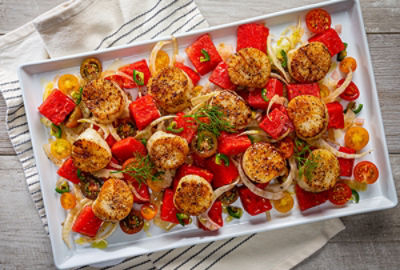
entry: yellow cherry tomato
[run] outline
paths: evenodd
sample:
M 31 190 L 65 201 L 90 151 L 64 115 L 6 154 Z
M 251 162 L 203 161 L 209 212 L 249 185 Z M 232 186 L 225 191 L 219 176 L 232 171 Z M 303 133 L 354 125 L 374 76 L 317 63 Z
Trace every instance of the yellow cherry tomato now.
M 347 57 L 343 59 L 344 60 L 340 62 L 339 68 L 341 72 L 345 73 L 349 73 L 350 69 L 351 68 L 353 72 L 355 71 L 357 67 L 357 63 L 355 59 L 351 57 Z
M 57 159 L 61 160 L 71 155 L 72 146 L 71 145 L 67 140 L 60 138 L 62 139 L 56 139 L 55 141 L 51 142 L 50 149 L 52 155 Z
M 169 66 L 169 62 L 170 62 L 169 56 L 165 51 L 161 50 L 157 53 L 156 61 L 155 66 L 156 64 L 156 70 L 160 70 Z
M 146 204 L 141 207 L 140 212 L 142 216 L 145 220 L 150 220 L 154 218 L 156 216 L 157 212 L 157 208 L 154 204 L 150 203 L 148 204 Z
M 285 190 L 284 195 L 281 199 L 272 201 L 274 207 L 278 212 L 285 213 L 289 212 L 293 207 L 294 206 L 294 202 L 293 198 L 290 194 L 290 193 L 286 191 Z
M 361 150 L 362 149 L 368 144 L 369 140 L 369 135 L 368 131 L 364 128 L 362 127 L 356 126 L 348 129 L 345 135 L 345 146 L 353 149 L 357 151 Z
M 65 94 L 69 94 L 73 92 L 74 91 L 78 91 L 80 87 L 79 80 L 77 77 L 71 74 L 65 74 L 60 77 L 58 81 L 58 88 Z
M 75 195 L 69 192 L 65 193 L 63 193 L 60 198 L 61 205 L 64 209 L 68 210 L 74 208 L 76 204 L 76 199 Z

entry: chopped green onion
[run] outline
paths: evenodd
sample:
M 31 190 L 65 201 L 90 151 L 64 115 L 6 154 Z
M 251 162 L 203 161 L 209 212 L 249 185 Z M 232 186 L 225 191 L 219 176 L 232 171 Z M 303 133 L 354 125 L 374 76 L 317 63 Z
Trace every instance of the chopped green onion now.
M 185 226 L 185 222 L 184 221 L 190 218 L 189 217 L 187 214 L 181 213 L 177 213 L 176 216 L 179 222 L 182 226 Z
M 133 70 L 133 79 L 138 86 L 143 86 L 144 84 L 144 73 L 136 70 Z
M 233 206 L 228 206 L 227 209 L 229 215 L 234 218 L 239 219 L 242 217 L 243 213 L 243 212 L 242 208 Z
M 56 125 L 52 123 L 51 126 L 50 134 L 55 137 L 57 138 L 61 138 L 62 136 L 62 131 L 61 127 Z
M 63 181 L 59 186 L 56 186 L 55 191 L 60 194 L 62 194 L 70 191 L 70 189 L 67 181 Z
M 283 61 L 282 60 L 281 64 L 283 68 L 287 68 L 288 62 L 288 58 L 286 53 L 283 49 L 280 51 L 281 57 L 282 55 Z
M 221 165 L 223 160 L 225 166 L 228 167 L 229 165 L 229 158 L 224 154 L 218 153 L 215 158 L 215 162 L 217 165 Z
M 255 138 L 251 135 L 247 135 L 252 144 L 254 144 Z
M 82 99 L 83 88 L 81 87 L 80 86 L 79 92 L 72 92 L 71 96 L 75 99 L 75 104 L 78 105 L 79 105 Z
M 108 242 L 104 239 L 97 241 L 92 243 L 91 246 L 93 248 L 103 249 L 107 248 L 108 244 Z
M 85 180 L 85 176 L 82 174 L 80 169 L 77 169 L 77 177 L 82 181 L 84 181 Z
M 265 88 L 263 88 L 261 92 L 261 96 L 262 98 L 265 102 L 269 102 L 269 98 L 267 96 L 267 89 Z
M 348 45 L 347 43 L 343 43 L 345 48 L 344 50 L 338 53 L 337 57 L 337 61 L 340 62 L 347 56 L 347 50 L 346 50 Z
M 363 108 L 363 104 L 359 104 L 357 108 L 352 110 L 354 111 L 353 112 L 356 114 L 360 113 Z
M 147 145 L 147 140 L 145 138 L 141 138 L 143 139 L 140 139 L 141 143 L 145 146 Z
M 345 115 L 349 109 L 353 110 L 355 107 L 356 103 L 353 101 L 352 101 L 348 103 L 344 111 Z
M 201 63 L 204 62 L 210 61 L 210 57 L 208 53 L 205 49 L 201 49 L 201 53 L 204 55 L 200 57 L 200 61 Z
M 183 127 L 179 128 L 176 128 L 177 124 L 177 122 L 176 121 L 172 121 L 167 128 L 167 131 L 169 131 L 173 133 L 181 133 L 184 129 Z
M 360 198 L 359 194 L 356 190 L 352 189 L 352 195 L 351 200 L 352 200 L 356 203 L 358 203 L 359 202 Z

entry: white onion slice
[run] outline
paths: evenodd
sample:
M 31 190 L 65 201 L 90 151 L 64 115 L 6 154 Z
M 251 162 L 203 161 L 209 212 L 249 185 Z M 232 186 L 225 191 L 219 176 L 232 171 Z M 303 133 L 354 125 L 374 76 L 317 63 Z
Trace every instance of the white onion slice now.
M 172 37 L 173 52 L 173 56 L 171 66 L 173 67 L 177 61 L 177 59 L 176 58 L 179 52 L 178 44 L 177 40 L 173 35 Z
M 278 79 L 287 85 L 288 83 L 282 76 L 276 73 L 271 72 L 270 77 Z
M 118 172 L 117 174 L 115 171 L 116 170 L 106 169 L 105 168 L 98 171 L 92 173 L 95 177 L 100 178 L 111 178 L 111 177 L 115 178 L 122 179 L 124 178 L 122 173 Z
M 329 151 L 337 157 L 341 158 L 350 159 L 356 159 L 361 158 L 373 152 L 373 149 L 371 149 L 365 152 L 358 154 L 352 154 L 344 153 L 339 151 L 333 147 L 323 139 L 319 139 L 319 140 L 313 143 L 313 145 L 325 149 Z
M 70 210 L 66 218 L 63 223 L 62 232 L 62 238 L 66 245 L 71 249 L 72 247 L 70 242 L 69 233 L 72 231 L 72 227 L 77 217 L 83 208 L 87 205 L 92 204 L 90 203 L 94 202 L 88 199 L 83 199 L 82 201 L 78 202 L 78 203 L 74 208 Z
M 135 81 L 133 79 L 133 75 L 132 77 L 125 73 L 117 70 L 118 71 L 112 70 L 107 70 L 102 73 L 102 77 L 105 78 L 115 75 L 118 75 L 127 79 L 131 81 Z
M 117 133 L 113 125 L 111 124 L 107 124 L 106 126 L 109 132 L 110 135 L 111 133 L 111 135 L 116 141 L 120 141 L 121 139 L 121 138 Z
M 150 61 L 149 68 L 152 75 L 153 76 L 155 76 L 157 72 L 156 67 L 156 60 L 158 52 L 160 51 L 162 47 L 166 45 L 171 43 L 171 41 L 161 41 L 157 43 L 151 52 L 150 58 L 149 63 Z
M 290 170 L 289 174 L 284 182 L 280 184 L 271 184 L 267 186 L 266 190 L 271 192 L 275 192 L 284 191 L 288 189 L 293 182 L 294 178 L 295 180 L 295 175 L 297 170 L 297 166 L 293 156 L 289 159 Z
M 323 98 L 323 101 L 326 103 L 330 103 L 334 101 L 335 101 L 336 98 L 343 93 L 350 84 L 351 82 L 353 77 L 353 73 L 351 69 L 347 75 L 345 80 L 342 85 L 328 95 L 328 96 Z
M 274 65 L 281 73 L 284 76 L 286 84 L 290 82 L 290 78 L 286 72 L 282 67 L 281 63 L 279 61 L 276 57 L 272 50 L 272 38 L 270 34 L 267 39 L 267 45 L 268 57 L 269 55 Z
M 140 200 L 141 201 L 147 201 L 149 200 L 141 196 L 134 186 L 131 183 L 127 182 L 129 187 L 130 187 L 131 190 L 135 197 L 136 198 Z
M 109 165 L 111 165 L 109 166 L 115 169 L 121 170 L 122 168 L 122 166 L 111 161 L 110 161 Z
M 272 121 L 269 115 L 269 112 L 273 104 L 279 104 L 284 106 L 287 107 L 288 102 L 287 98 L 279 96 L 280 95 L 274 95 L 269 102 L 268 108 L 267 109 L 266 114 L 268 118 L 268 119 Z
M 104 133 L 103 136 L 105 138 L 107 138 L 109 134 L 109 130 L 107 126 L 103 124 L 98 123 L 93 119 L 83 118 L 78 120 L 79 123 L 87 123 L 98 126 L 103 132 Z

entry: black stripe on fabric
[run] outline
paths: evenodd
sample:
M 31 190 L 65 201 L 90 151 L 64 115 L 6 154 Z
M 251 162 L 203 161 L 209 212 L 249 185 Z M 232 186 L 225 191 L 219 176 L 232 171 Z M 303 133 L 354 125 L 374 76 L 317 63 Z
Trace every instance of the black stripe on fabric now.
M 149 270 L 156 270 L 156 267 L 153 266 L 152 268 L 148 269 Z
M 207 245 L 187 259 L 177 267 L 173 270 L 177 270 L 178 269 L 187 263 L 192 259 L 197 256 L 206 249 L 214 243 L 216 242 L 214 241 L 207 244 Z
M 148 19 L 142 23 L 138 25 L 126 33 L 119 37 L 108 45 L 107 48 L 109 48 L 111 47 L 117 42 L 121 39 L 127 36 L 135 30 L 141 27 L 145 24 L 153 19 L 160 13 L 174 4 L 178 2 L 178 0 L 174 0 L 166 6 L 157 11 L 155 14 Z
M 17 155 L 20 155 L 32 150 L 33 149 L 32 146 L 27 149 L 20 152 L 16 152 Z
M 171 33 L 171 35 L 173 35 L 177 32 L 179 31 L 189 23 L 196 17 L 200 15 L 200 13 L 198 13 L 193 16 L 182 25 Z
M 179 254 L 173 258 L 157 270 L 161 270 L 167 266 L 181 256 L 187 252 L 195 246 L 196 245 L 193 245 L 189 247 Z
M 230 239 L 215 249 L 211 252 L 205 257 L 195 265 L 191 268 L 189 269 L 191 270 L 195 269 L 198 266 L 205 261 L 212 255 L 222 248 L 229 243 L 235 239 L 236 238 L 232 238 Z
M 128 267 L 123 269 L 123 270 L 134 269 L 134 268 L 145 264 L 151 262 L 151 260 L 146 260 L 146 261 L 139 263 L 135 265 L 131 266 Z
M 16 87 L 18 88 L 8 89 L 1 91 L 3 93 L 12 92 L 17 91 L 21 89 L 20 87 Z
M 185 31 L 186 32 L 188 32 L 192 30 L 202 23 L 206 21 L 205 20 L 204 17 L 201 21 L 194 25 L 190 28 Z
M 178 21 L 185 17 L 197 9 L 197 7 L 194 7 L 194 8 L 190 10 L 190 11 L 183 15 L 177 18 L 173 21 L 166 27 L 160 31 L 156 34 L 151 37 L 151 39 L 153 39 L 165 31 Z
M 31 175 L 26 177 L 26 181 L 27 180 L 33 177 L 38 175 L 38 172 L 35 173 Z M 35 183 L 32 183 L 27 186 L 30 186 L 34 184 Z M 38 182 L 40 181 L 35 181 Z
M 27 115 L 26 114 L 24 111 L 24 113 L 18 116 L 17 116 L 14 118 L 10 120 L 7 120 L 7 124 L 10 124 L 16 120 L 21 118 Z
M 11 81 L 5 82 L 0 84 L 0 86 L 8 85 L 9 84 L 13 84 L 18 82 L 18 80 L 14 80 L 16 81 Z
M 204 269 L 207 270 L 209 269 L 218 262 L 227 255 L 246 242 L 256 235 L 257 234 L 253 234 L 251 235 L 245 239 L 243 240 L 238 244 L 237 245 L 226 252 L 218 258 L 206 268 Z
M 25 171 L 33 168 L 36 168 L 36 165 L 32 165 L 32 166 L 25 168 L 24 169 Z
M 11 106 L 8 107 L 8 109 L 12 109 L 16 108 L 16 110 L 8 114 L 9 115 L 15 114 L 18 110 L 24 106 L 23 103 L 22 104 L 18 104 Z
M 34 200 L 34 202 L 35 204 L 40 202 L 44 200 L 43 199 L 42 197 L 36 200 Z
M 40 190 L 41 189 L 37 190 L 29 194 L 33 195 L 38 193 L 42 191 Z
M 29 130 L 27 130 L 25 131 L 20 133 L 13 136 L 10 136 L 10 138 L 11 140 L 23 135 L 27 134 L 28 132 L 29 134 Z
M 31 139 L 24 141 L 20 143 L 14 145 L 14 148 L 18 147 L 31 142 Z
M 145 16 L 147 14 L 155 9 L 162 1 L 163 0 L 159 0 L 156 4 L 156 5 L 152 7 L 152 8 L 141 14 L 135 17 L 127 22 L 123 24 L 114 32 L 110 35 L 106 36 L 95 49 L 96 50 L 98 50 L 104 42 L 108 39 L 112 37 L 120 31 L 122 30 L 122 28 L 130 24 L 141 17 Z
M 160 257 L 153 261 L 153 263 L 156 263 L 157 262 L 166 256 L 174 250 L 175 249 L 171 249 L 169 250 L 162 255 Z
M 20 127 L 26 126 L 29 124 L 26 122 L 23 123 L 9 128 L 9 131 L 13 130 Z
M 20 160 L 22 164 L 23 163 L 27 163 L 26 162 L 31 160 L 34 159 L 34 156 L 31 156 L 25 159 Z
M 184 5 L 177 8 L 165 17 L 157 22 L 157 23 L 152 26 L 144 32 L 138 35 L 129 41 L 128 44 L 131 43 L 152 30 L 156 27 L 161 23 L 162 23 L 170 17 L 172 16 L 178 11 L 184 8 L 193 3 L 193 0 L 191 0 L 191 1 Z
M 21 95 L 13 96 L 5 98 L 6 101 L 15 99 L 22 98 L 22 93 Z
M 45 208 L 43 207 L 45 206 L 39 206 L 41 207 L 37 207 L 38 212 L 39 211 Z

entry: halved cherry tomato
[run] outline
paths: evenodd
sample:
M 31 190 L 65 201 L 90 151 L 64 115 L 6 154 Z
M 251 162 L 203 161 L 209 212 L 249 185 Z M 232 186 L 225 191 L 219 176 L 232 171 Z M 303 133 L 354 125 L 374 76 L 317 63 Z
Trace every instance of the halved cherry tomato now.
M 361 183 L 363 183 L 372 184 L 376 182 L 379 176 L 379 171 L 375 164 L 371 162 L 367 161 L 362 161 L 355 166 L 354 173 L 355 180 Z
M 157 54 L 155 64 L 156 70 L 160 70 L 168 66 L 170 62 L 169 55 L 163 50 L 159 50 Z
M 223 193 L 219 198 L 223 206 L 228 206 L 234 203 L 239 197 L 238 189 L 236 186 L 230 190 Z
M 346 133 L 344 138 L 346 147 L 348 147 L 358 151 L 362 149 L 368 144 L 369 140 L 369 134 L 367 130 L 365 128 L 356 126 L 358 127 L 352 127 L 348 129 Z
M 100 61 L 96 58 L 90 57 L 92 58 L 86 58 L 82 63 L 80 67 L 80 73 L 83 79 L 90 81 L 99 78 L 102 71 L 102 65 Z
M 351 82 L 347 88 L 346 87 L 345 91 L 339 96 L 343 99 L 347 101 L 353 101 L 357 99 L 360 96 L 360 92 L 357 86 L 352 82 Z M 345 79 L 342 79 L 338 82 L 337 87 L 339 87 L 343 84 L 344 80 Z
M 100 178 L 97 178 L 90 174 L 84 174 L 82 171 L 80 174 L 80 187 L 81 191 L 85 197 L 91 200 L 95 200 L 100 192 L 103 182 Z
M 355 59 L 352 57 L 345 57 L 340 63 L 339 68 L 341 72 L 345 73 L 349 73 L 350 69 L 351 68 L 353 72 L 355 71 L 357 67 L 357 63 Z
M 289 158 L 293 155 L 294 149 L 294 143 L 292 139 L 288 137 L 285 138 L 285 139 L 278 142 L 277 145 L 279 151 L 283 154 L 284 158 Z
M 315 33 L 319 33 L 324 32 L 324 31 L 329 29 L 331 25 L 331 17 L 329 13 L 326 10 L 322 9 L 316 9 L 309 11 L 306 16 L 306 23 L 307 27 L 311 32 Z
M 330 202 L 336 205 L 343 205 L 347 203 L 351 198 L 352 197 L 352 193 L 351 189 L 348 185 L 343 182 L 337 182 L 335 185 L 329 192 L 328 198 Z
M 289 212 L 293 207 L 294 206 L 294 202 L 293 198 L 290 194 L 290 193 L 286 191 L 285 190 L 284 195 L 281 199 L 277 200 L 273 200 L 272 203 L 274 207 L 278 212 L 285 213 Z
M 53 156 L 57 159 L 61 160 L 71 155 L 72 146 L 67 140 L 63 139 L 57 139 L 51 143 L 50 147 L 50 151 Z
M 192 148 L 193 152 L 199 156 L 199 157 L 206 158 L 210 157 L 216 153 L 218 148 L 218 142 L 216 136 L 212 133 L 208 131 L 202 131 L 200 132 L 199 132 L 191 143 Z
M 79 81 L 77 77 L 71 74 L 65 74 L 61 76 L 58 81 L 58 88 L 65 94 L 69 94 L 73 92 L 74 91 L 78 91 L 80 87 Z
M 64 209 L 68 210 L 74 208 L 76 204 L 76 199 L 75 195 L 69 192 L 65 193 L 63 193 L 60 198 L 61 205 Z
M 156 216 L 157 212 L 157 208 L 154 204 L 150 203 L 149 203 L 142 206 L 140 212 L 142 216 L 145 220 L 151 220 Z
M 134 209 L 132 209 L 128 216 L 122 220 L 120 222 L 120 227 L 122 231 L 128 234 L 134 234 L 142 230 L 144 223 L 143 217 L 141 216 L 140 212 Z

